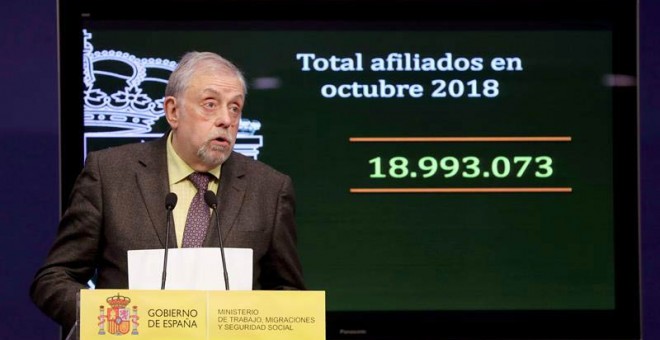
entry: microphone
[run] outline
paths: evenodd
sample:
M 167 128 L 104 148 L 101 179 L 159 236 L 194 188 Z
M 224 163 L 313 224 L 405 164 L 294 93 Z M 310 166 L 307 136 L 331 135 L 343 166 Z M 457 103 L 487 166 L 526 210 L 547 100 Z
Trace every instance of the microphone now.
M 229 288 L 229 282 L 227 269 L 221 232 L 219 218 L 217 211 L 217 199 L 215 194 L 212 190 L 207 190 L 204 195 L 204 199 L 207 205 L 212 209 L 215 214 L 216 220 L 216 225 L 219 239 L 219 243 L 223 268 L 224 279 L 225 283 L 225 287 L 228 292 Z
M 165 203 L 165 207 L 167 211 L 167 219 L 166 236 L 166 240 L 164 252 L 164 262 L 163 266 L 162 275 L 161 290 L 165 289 L 167 262 L 168 258 L 169 240 L 169 235 L 171 227 L 172 221 L 172 212 L 177 203 L 177 195 L 171 192 L 166 195 Z

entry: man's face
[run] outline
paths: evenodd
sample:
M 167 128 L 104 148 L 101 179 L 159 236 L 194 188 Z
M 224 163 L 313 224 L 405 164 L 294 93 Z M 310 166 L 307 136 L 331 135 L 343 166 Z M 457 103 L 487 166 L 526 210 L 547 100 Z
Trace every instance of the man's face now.
M 168 121 L 173 130 L 173 146 L 178 155 L 189 165 L 197 171 L 207 171 L 220 165 L 228 158 L 236 141 L 237 132 L 245 97 L 241 81 L 232 73 L 214 66 L 208 66 L 196 71 L 191 78 L 188 86 L 181 98 L 165 97 L 165 109 Z

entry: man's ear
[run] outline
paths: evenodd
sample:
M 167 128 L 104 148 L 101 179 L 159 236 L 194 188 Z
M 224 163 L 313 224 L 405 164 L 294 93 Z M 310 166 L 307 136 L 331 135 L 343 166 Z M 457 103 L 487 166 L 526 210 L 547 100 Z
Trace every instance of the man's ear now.
M 166 118 L 171 128 L 174 129 L 178 126 L 179 120 L 179 116 L 180 112 L 178 107 L 176 98 L 172 96 L 166 96 L 163 103 Z

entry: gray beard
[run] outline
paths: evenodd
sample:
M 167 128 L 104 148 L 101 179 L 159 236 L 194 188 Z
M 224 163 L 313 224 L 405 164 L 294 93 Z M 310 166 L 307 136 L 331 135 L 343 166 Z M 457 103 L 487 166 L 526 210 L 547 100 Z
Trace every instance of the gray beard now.
M 212 168 L 219 166 L 227 159 L 231 151 L 232 150 L 226 150 L 220 147 L 209 147 L 209 141 L 199 148 L 197 152 L 197 156 L 201 159 L 203 163 Z M 213 155 L 216 154 L 211 151 L 220 151 L 220 153 L 216 156 Z M 227 152 L 221 152 L 225 150 Z

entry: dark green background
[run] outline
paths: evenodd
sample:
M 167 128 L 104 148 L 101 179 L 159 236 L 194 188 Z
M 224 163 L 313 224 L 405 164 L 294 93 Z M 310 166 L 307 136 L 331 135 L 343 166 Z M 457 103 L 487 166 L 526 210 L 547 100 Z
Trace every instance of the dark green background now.
M 176 60 L 187 50 L 214 50 L 242 67 L 248 81 L 262 76 L 280 79 L 281 88 L 266 90 L 250 89 L 243 117 L 261 121 L 264 140 L 259 159 L 292 176 L 297 190 L 299 246 L 308 288 L 326 291 L 328 311 L 389 310 L 503 310 L 614 309 L 613 211 L 612 200 L 612 95 L 602 80 L 612 69 L 610 34 L 597 31 L 281 31 L 265 30 L 243 31 L 114 31 L 92 30 L 94 50 L 120 50 L 142 58 L 155 57 Z M 511 157 L 548 155 L 553 158 L 554 176 L 539 180 L 532 176 L 479 179 L 444 178 L 437 175 L 429 179 L 373 180 L 368 160 L 377 157 L 405 156 L 412 160 L 425 156 L 478 156 L 484 163 L 499 155 Z M 370 72 L 367 65 L 371 57 L 385 57 L 391 52 L 411 52 L 438 59 L 448 52 L 456 56 L 483 57 L 485 69 L 479 72 Z M 319 94 L 322 84 L 373 83 L 380 79 L 393 83 L 419 83 L 425 87 L 425 97 L 417 99 L 325 99 Z M 572 136 L 569 143 L 413 143 L 359 144 L 347 142 L 353 136 L 375 137 L 384 136 Z M 572 187 L 572 193 L 408 194 L 349 194 L 352 187 L 528 187 Z M 430 98 L 432 79 L 498 79 L 500 94 L 495 98 Z M 326 56 L 350 56 L 363 52 L 364 72 L 302 72 L 295 55 L 302 52 Z M 520 72 L 489 72 L 488 59 L 513 56 L 522 58 L 524 70 Z

